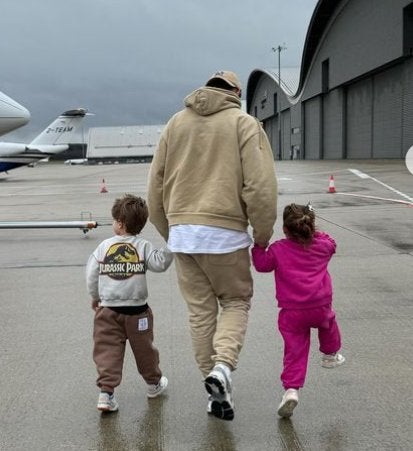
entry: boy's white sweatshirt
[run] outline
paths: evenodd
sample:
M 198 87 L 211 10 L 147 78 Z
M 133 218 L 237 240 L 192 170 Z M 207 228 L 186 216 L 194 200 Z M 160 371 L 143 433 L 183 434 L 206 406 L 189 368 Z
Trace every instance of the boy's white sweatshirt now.
M 100 299 L 101 307 L 120 307 L 145 305 L 148 295 L 146 276 L 146 271 L 163 272 L 169 267 L 173 259 L 172 253 L 165 247 L 157 249 L 148 241 L 139 236 L 129 235 L 119 236 L 117 235 L 103 241 L 96 249 L 90 257 L 87 264 L 86 273 L 87 290 L 92 299 Z

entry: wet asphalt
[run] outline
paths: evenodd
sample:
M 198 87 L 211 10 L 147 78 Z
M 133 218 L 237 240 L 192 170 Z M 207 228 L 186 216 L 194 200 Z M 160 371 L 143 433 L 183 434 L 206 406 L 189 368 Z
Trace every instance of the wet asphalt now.
M 318 226 L 332 235 L 338 243 L 337 253 L 330 265 L 334 286 L 334 303 L 342 333 L 345 364 L 334 370 L 321 368 L 315 331 L 313 336 L 306 385 L 300 392 L 299 404 L 290 420 L 279 419 L 276 412 L 282 393 L 279 377 L 282 364 L 282 340 L 276 328 L 277 312 L 272 275 L 254 273 L 255 289 L 248 331 L 238 370 L 234 374 L 235 420 L 227 423 L 206 414 L 206 393 L 192 355 L 186 308 L 177 286 L 174 265 L 165 274 L 148 274 L 149 302 L 155 314 L 155 342 L 160 351 L 161 366 L 169 381 L 168 393 L 160 399 L 147 400 L 144 383 L 137 373 L 129 349 L 126 355 L 122 385 L 116 391 L 120 407 L 118 413 L 102 414 L 96 410 L 98 391 L 95 385 L 96 374 L 92 358 L 92 312 L 85 286 L 84 272 L 87 259 L 99 242 L 112 234 L 110 210 L 114 199 L 127 192 L 145 196 L 149 164 L 86 166 L 65 166 L 60 163 L 42 164 L 0 175 L 0 221 L 72 221 L 91 217 L 101 225 L 85 234 L 79 229 L 0 229 L 0 324 L 0 450 L 122 450 L 168 451 L 365 450 L 413 450 L 413 264 L 413 176 L 407 170 L 403 160 L 288 161 L 275 164 L 279 182 L 279 216 L 285 203 L 312 203 L 318 216 Z M 145 237 L 160 245 L 163 241 L 149 223 L 143 231 Z M 330 175 L 334 177 L 335 193 L 328 193 Z M 274 237 L 281 237 L 281 224 L 278 220 Z M 363 178 L 348 169 L 356 169 L 371 177 Z M 100 193 L 103 178 L 108 192 Z

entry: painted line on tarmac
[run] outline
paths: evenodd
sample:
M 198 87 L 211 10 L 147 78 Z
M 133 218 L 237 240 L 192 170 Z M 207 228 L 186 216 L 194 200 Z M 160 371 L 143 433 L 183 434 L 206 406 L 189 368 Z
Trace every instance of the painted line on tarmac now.
M 370 178 L 370 176 L 369 175 L 362 172 L 356 169 L 348 169 L 348 170 L 361 178 L 367 179 L 365 178 Z
M 413 200 L 412 202 L 396 199 L 385 198 L 381 197 L 366 195 L 347 193 L 337 192 L 336 194 L 344 195 L 349 196 L 365 198 L 374 199 L 392 202 L 399 203 L 406 205 L 413 206 Z
M 350 169 L 348 170 L 361 178 L 367 179 L 367 178 L 372 180 L 388 189 L 393 192 L 406 199 L 410 202 L 408 203 L 413 203 L 413 198 L 392 187 L 377 179 L 356 169 Z

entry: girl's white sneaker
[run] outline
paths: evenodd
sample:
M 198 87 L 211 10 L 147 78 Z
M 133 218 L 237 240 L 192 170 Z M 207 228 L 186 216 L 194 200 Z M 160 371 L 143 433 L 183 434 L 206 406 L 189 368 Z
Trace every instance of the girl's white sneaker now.
M 345 360 L 344 356 L 338 353 L 334 354 L 322 354 L 322 359 L 321 363 L 322 367 L 327 368 L 335 368 L 338 366 L 342 365 L 345 361 Z
M 278 415 L 285 418 L 289 418 L 293 415 L 293 411 L 298 403 L 298 390 L 290 388 L 292 389 L 287 389 L 283 396 L 282 400 L 278 408 Z

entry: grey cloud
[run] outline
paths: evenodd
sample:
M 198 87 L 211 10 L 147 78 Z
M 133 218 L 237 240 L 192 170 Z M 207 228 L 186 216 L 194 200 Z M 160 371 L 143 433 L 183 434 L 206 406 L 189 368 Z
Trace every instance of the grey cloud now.
M 276 57 L 270 48 L 286 41 L 287 49 L 282 56 L 284 66 L 299 66 L 301 59 L 302 47 L 310 18 L 317 0 L 261 0 L 230 1 L 212 0 L 208 1 L 178 0 L 171 2 L 156 0 L 73 0 L 69 2 L 62 0 L 2 0 L 2 11 L 0 17 L 0 58 L 2 62 L 0 89 L 24 105 L 31 111 L 32 119 L 28 125 L 12 134 L 17 140 L 32 137 L 59 113 L 69 108 L 82 106 L 94 111 L 96 116 L 87 119 L 90 126 L 101 126 L 164 123 L 174 112 L 182 107 L 183 97 L 193 89 L 203 84 L 211 73 L 219 68 L 235 70 L 245 84 L 252 69 L 276 66 Z

